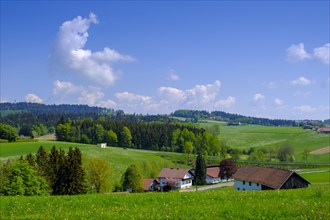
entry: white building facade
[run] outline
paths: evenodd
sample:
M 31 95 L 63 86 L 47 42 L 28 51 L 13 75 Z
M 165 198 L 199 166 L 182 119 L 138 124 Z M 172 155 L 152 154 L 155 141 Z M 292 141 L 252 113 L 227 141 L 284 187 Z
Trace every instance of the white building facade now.
M 244 190 L 242 191 L 249 190 L 261 190 L 262 188 L 261 184 L 249 181 L 235 180 L 234 182 L 234 186 L 235 190 Z

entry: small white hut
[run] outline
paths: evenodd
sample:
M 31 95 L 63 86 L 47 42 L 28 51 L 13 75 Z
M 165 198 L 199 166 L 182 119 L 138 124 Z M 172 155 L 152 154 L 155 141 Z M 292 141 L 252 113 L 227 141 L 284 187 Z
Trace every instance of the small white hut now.
M 102 148 L 106 148 L 107 147 L 107 143 L 98 143 L 97 146 L 98 147 Z

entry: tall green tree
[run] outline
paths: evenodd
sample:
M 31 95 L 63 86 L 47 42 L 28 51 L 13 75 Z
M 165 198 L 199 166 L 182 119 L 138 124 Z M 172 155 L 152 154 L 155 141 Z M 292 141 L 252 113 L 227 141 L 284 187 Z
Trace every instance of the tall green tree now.
M 0 139 L 5 139 L 9 141 L 9 142 L 13 142 L 16 141 L 17 137 L 18 137 L 17 132 L 15 128 L 11 126 L 6 124 L 0 123 Z
M 118 140 L 117 134 L 112 130 L 109 130 L 107 133 L 106 137 L 107 143 L 110 146 L 117 146 Z
M 37 195 L 49 195 L 48 186 L 46 180 L 42 177 L 38 176 L 34 168 L 29 165 L 27 161 L 21 160 L 17 160 L 9 164 L 4 165 L 1 169 L 2 179 L 1 185 L 2 185 L 0 194 L 13 196 L 14 195 L 32 196 Z
M 293 162 L 295 159 L 294 154 L 294 150 L 292 146 L 287 144 L 282 147 L 280 148 L 279 149 L 277 153 L 277 156 L 280 161 L 288 161 Z
M 67 156 L 66 167 L 67 171 L 66 173 L 67 177 L 66 194 L 71 195 L 81 194 L 86 193 L 86 189 L 85 174 L 82 164 L 82 155 L 80 149 L 78 148 L 72 149 L 70 146 L 69 151 Z
M 129 166 L 123 175 L 123 189 L 126 190 L 132 190 L 132 192 L 140 192 L 143 190 L 142 181 L 142 175 L 140 169 L 134 164 L 133 164 Z
M 196 157 L 195 174 L 195 183 L 198 185 L 205 185 L 206 183 L 206 164 L 205 160 L 202 155 L 203 154 L 198 154 L 197 159 Z
M 131 147 L 132 143 L 132 137 L 130 129 L 126 126 L 125 125 L 122 129 L 120 137 L 119 144 L 122 147 Z
M 40 146 L 37 152 L 36 156 L 36 160 L 38 175 L 45 177 L 47 176 L 48 168 L 48 155 L 46 151 L 43 146 Z
M 111 171 L 109 165 L 107 161 L 103 159 L 91 159 L 88 165 L 88 170 L 89 182 L 92 186 L 92 187 L 97 193 L 101 193 L 106 192 L 107 188 L 109 188 L 108 180 L 110 175 L 111 175 Z

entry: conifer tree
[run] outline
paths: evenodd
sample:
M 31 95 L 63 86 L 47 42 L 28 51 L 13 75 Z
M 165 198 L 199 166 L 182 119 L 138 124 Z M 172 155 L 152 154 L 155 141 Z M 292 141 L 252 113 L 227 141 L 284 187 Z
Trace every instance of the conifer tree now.
M 206 164 L 205 160 L 202 155 L 203 154 L 198 154 L 196 161 L 195 174 L 195 183 L 198 185 L 205 185 L 206 183 Z
M 77 148 L 74 149 L 74 150 L 70 147 L 67 158 L 67 164 L 66 162 L 67 169 L 66 178 L 67 176 L 66 182 L 67 180 L 67 187 L 66 194 L 72 195 L 86 193 L 85 174 L 82 164 L 82 156 L 81 151 Z

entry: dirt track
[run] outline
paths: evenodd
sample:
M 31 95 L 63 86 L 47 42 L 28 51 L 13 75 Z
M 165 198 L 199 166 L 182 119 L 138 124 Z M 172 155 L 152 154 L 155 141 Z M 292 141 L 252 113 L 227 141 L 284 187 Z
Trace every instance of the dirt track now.
M 311 150 L 310 154 L 318 155 L 325 154 L 330 152 L 330 146 L 329 146 L 327 147 L 326 147 L 312 151 Z

